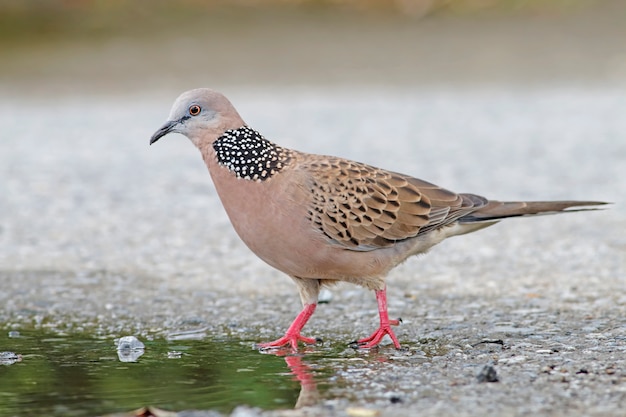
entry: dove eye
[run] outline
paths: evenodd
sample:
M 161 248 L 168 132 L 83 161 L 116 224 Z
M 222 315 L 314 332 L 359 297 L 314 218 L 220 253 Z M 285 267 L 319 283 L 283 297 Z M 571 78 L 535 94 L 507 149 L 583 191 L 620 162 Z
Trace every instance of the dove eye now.
M 193 106 L 190 106 L 188 111 L 191 116 L 197 116 L 199 113 L 200 115 L 201 110 L 200 106 L 196 105 L 191 105 Z

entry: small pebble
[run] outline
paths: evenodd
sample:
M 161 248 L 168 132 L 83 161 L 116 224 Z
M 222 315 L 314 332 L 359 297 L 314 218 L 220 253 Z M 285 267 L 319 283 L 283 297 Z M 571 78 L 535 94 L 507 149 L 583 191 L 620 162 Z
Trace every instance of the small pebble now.
M 21 362 L 22 358 L 22 356 L 13 352 L 6 351 L 4 352 L 0 352 L 0 365 L 11 365 L 17 362 Z
M 499 381 L 496 370 L 492 365 L 485 365 L 478 374 L 477 377 L 478 382 L 482 383 L 487 382 L 497 382 Z
M 142 350 L 146 347 L 141 341 L 134 336 L 124 336 L 119 339 L 117 343 L 117 351 L 128 350 Z
M 136 362 L 144 353 L 145 345 L 134 336 L 124 336 L 119 339 L 117 343 L 117 349 L 118 359 L 122 362 Z

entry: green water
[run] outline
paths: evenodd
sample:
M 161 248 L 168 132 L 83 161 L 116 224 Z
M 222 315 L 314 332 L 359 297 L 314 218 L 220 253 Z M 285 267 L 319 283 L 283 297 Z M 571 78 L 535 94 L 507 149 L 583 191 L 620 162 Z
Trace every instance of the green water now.
M 3 330 L 0 336 L 0 351 L 10 351 L 21 355 L 21 361 L 8 365 L 0 365 L 0 416 L 28 415 L 91 416 L 133 410 L 147 405 L 174 411 L 194 409 L 214 410 L 226 413 L 238 405 L 247 405 L 264 409 L 294 408 L 302 391 L 317 391 L 315 379 L 308 366 L 297 356 L 281 356 L 262 354 L 252 348 L 252 343 L 236 341 L 188 340 L 170 341 L 163 339 L 148 340 L 140 337 L 145 345 L 144 354 L 134 362 L 120 362 L 112 336 L 101 338 L 82 334 L 60 335 L 39 330 L 21 331 L 16 335 Z

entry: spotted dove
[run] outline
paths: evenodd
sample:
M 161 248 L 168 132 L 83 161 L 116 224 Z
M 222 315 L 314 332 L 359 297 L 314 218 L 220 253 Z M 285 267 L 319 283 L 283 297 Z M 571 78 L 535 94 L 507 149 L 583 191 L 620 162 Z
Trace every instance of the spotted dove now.
M 167 122 L 151 137 L 150 145 L 173 131 L 187 136 L 200 151 L 224 207 L 238 235 L 253 252 L 268 264 L 290 276 L 297 285 L 303 306 L 302 310 L 282 337 L 272 342 L 259 344 L 260 348 L 290 347 L 296 351 L 299 341 L 313 345 L 317 340 L 300 335 L 301 330 L 315 311 L 321 287 L 345 281 L 374 290 L 378 303 L 380 326 L 371 336 L 357 341 L 358 347 L 369 348 L 378 345 L 387 334 L 397 349 L 400 345 L 391 327 L 399 322 L 388 318 L 385 278 L 389 271 L 412 255 L 423 253 L 446 238 L 475 231 L 497 223 L 503 218 L 576 211 L 581 207 L 602 205 L 606 203 L 589 201 L 509 202 L 492 201 L 478 195 L 452 192 L 417 178 L 337 157 L 304 153 L 275 144 L 247 125 L 227 98 L 212 89 L 201 88 L 185 92 L 174 103 Z

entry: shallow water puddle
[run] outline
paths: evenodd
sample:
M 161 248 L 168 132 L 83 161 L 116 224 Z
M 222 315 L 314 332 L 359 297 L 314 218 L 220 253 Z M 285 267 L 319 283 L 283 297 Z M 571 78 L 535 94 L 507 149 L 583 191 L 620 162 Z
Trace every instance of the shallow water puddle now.
M 235 406 L 243 404 L 264 409 L 290 408 L 315 402 L 319 396 L 317 381 L 331 372 L 312 368 L 298 356 L 284 356 L 261 354 L 252 348 L 252 343 L 228 340 L 193 339 L 173 340 L 140 338 L 145 349 L 117 350 L 113 337 L 98 338 L 92 335 L 78 334 L 67 335 L 37 330 L 11 332 L 4 330 L 0 336 L 0 416 L 27 415 L 91 416 L 133 410 L 147 405 L 174 411 L 196 409 L 230 412 Z

